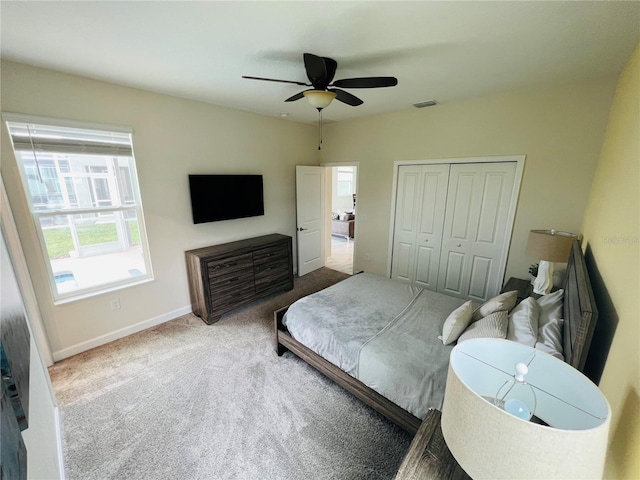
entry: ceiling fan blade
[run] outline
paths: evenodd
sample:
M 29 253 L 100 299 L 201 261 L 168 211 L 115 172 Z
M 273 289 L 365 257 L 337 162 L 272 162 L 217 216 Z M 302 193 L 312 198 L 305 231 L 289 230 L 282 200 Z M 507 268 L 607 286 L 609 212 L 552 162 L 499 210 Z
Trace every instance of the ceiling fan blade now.
M 247 79 L 266 81 L 294 84 L 304 86 L 311 86 L 311 84 L 306 83 L 302 82 L 286 80 L 274 79 L 261 77 L 249 76 L 244 76 L 243 74 L 242 78 Z
M 334 86 L 344 88 L 375 88 L 396 86 L 398 83 L 397 78 L 393 77 L 365 77 L 363 78 L 353 78 L 337 80 L 331 85 Z
M 331 83 L 331 82 L 334 78 L 336 71 L 337 67 L 337 63 L 334 59 L 327 57 L 322 57 L 325 63 L 326 70 L 327 72 L 326 81 L 327 85 Z
M 328 89 L 327 91 L 336 93 L 336 99 L 342 102 L 351 106 L 360 106 L 364 102 L 359 98 L 343 90 L 337 89 Z
M 304 92 L 300 92 L 286 99 L 285 102 L 290 102 L 298 100 L 304 97 Z
M 303 56 L 307 76 L 315 89 L 322 90 L 326 89 L 329 82 L 327 80 L 327 69 L 323 58 L 309 53 L 304 53 Z

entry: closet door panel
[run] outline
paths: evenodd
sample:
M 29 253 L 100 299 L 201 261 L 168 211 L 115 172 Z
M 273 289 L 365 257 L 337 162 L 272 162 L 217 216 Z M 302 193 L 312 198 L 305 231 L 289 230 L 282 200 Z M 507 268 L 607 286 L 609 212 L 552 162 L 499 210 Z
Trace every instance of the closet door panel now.
M 459 164 L 451 166 L 449 186 L 447 200 L 441 253 L 443 260 L 440 265 L 440 274 L 438 282 L 438 291 L 463 298 L 468 297 L 469 283 L 471 274 L 472 260 L 470 256 L 478 227 L 481 194 L 480 183 L 482 166 L 478 164 Z
M 421 190 L 421 180 L 422 166 L 409 166 L 399 166 L 397 184 L 393 250 L 392 251 L 392 263 L 391 278 L 405 282 L 412 282 L 414 278 L 416 242 L 417 237 L 419 208 L 419 197 Z
M 489 298 L 488 291 L 490 276 L 492 269 L 493 259 L 474 255 L 472 261 L 470 283 L 469 282 L 468 298 L 475 300 L 483 301 Z
M 475 299 L 484 300 L 495 295 L 500 291 L 502 278 L 498 278 L 500 261 L 504 254 L 507 225 L 507 217 L 510 205 L 515 174 L 515 163 L 497 163 L 495 164 L 486 164 L 482 165 L 481 182 L 482 194 L 479 200 L 480 208 L 479 220 L 476 237 L 472 247 L 472 252 L 474 256 L 474 263 L 480 271 L 472 273 L 469 297 Z M 485 277 L 484 295 L 481 295 L 481 279 Z
M 411 244 L 401 242 L 397 242 L 394 250 L 394 254 L 392 274 L 392 278 L 409 283 L 412 281 L 413 263 L 413 257 L 414 246 Z
M 450 165 L 424 165 L 422 169 L 422 189 L 419 206 L 420 210 L 417 238 L 415 284 L 425 289 L 436 290 L 437 286 L 445 211 L 449 177 Z
M 439 277 L 439 287 L 438 291 L 455 296 L 464 296 L 466 289 L 466 283 L 464 277 L 466 259 L 466 255 L 454 251 L 450 251 L 443 255 L 444 266 Z

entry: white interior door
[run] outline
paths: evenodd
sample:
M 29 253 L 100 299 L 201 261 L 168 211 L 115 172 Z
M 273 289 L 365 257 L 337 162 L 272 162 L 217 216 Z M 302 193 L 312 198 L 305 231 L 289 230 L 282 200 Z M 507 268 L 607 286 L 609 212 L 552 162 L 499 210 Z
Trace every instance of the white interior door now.
M 436 290 L 438 281 L 445 213 L 450 167 L 449 165 L 424 165 L 422 173 L 422 190 L 420 200 L 420 210 L 416 246 L 416 260 L 415 285 L 431 290 Z
M 296 193 L 297 215 L 297 243 L 298 265 L 298 275 L 301 276 L 324 266 L 325 262 L 324 217 L 325 167 L 303 166 L 296 166 Z
M 395 217 L 391 277 L 397 280 L 415 284 L 425 289 L 436 290 L 437 284 L 449 172 L 449 164 L 439 164 L 435 165 L 408 165 L 399 167 Z
M 508 213 L 512 196 L 516 167 L 515 163 L 485 163 L 481 164 L 459 164 L 451 166 L 438 284 L 438 291 L 459 297 L 483 301 L 497 294 L 500 289 L 501 278 L 499 278 L 500 264 L 504 259 L 505 251 Z
M 421 176 L 422 166 L 418 165 L 399 166 L 397 180 L 395 217 L 391 277 L 393 279 L 407 283 L 411 283 L 414 277 L 415 263 L 416 240 L 418 227 L 419 205 L 419 196 L 421 188 Z

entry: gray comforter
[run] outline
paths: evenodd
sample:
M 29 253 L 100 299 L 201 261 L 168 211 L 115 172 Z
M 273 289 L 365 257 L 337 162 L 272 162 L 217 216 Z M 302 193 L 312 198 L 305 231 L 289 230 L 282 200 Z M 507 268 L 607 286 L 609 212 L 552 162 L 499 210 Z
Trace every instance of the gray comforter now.
M 444 390 L 451 346 L 444 346 L 437 337 L 441 334 L 443 324 L 449 313 L 462 304 L 463 300 L 428 291 L 372 274 L 362 273 L 314 294 L 299 300 L 290 306 L 283 320 L 293 337 L 332 363 L 417 417 L 422 419 L 430 408 L 441 408 L 444 395 Z

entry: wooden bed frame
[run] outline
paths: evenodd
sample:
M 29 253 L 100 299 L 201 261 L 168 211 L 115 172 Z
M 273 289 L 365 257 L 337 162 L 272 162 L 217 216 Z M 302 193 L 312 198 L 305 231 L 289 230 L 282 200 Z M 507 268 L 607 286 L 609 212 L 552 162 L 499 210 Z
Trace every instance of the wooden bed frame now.
M 574 240 L 571 251 L 563 286 L 564 292 L 564 349 L 565 361 L 578 370 L 583 370 L 597 319 L 597 312 L 584 258 L 579 242 Z M 346 373 L 292 337 L 287 330 L 282 321 L 288 306 L 274 312 L 275 328 L 275 342 L 276 352 L 280 356 L 286 351 L 290 351 L 396 424 L 414 436 L 422 421 L 350 375 Z

